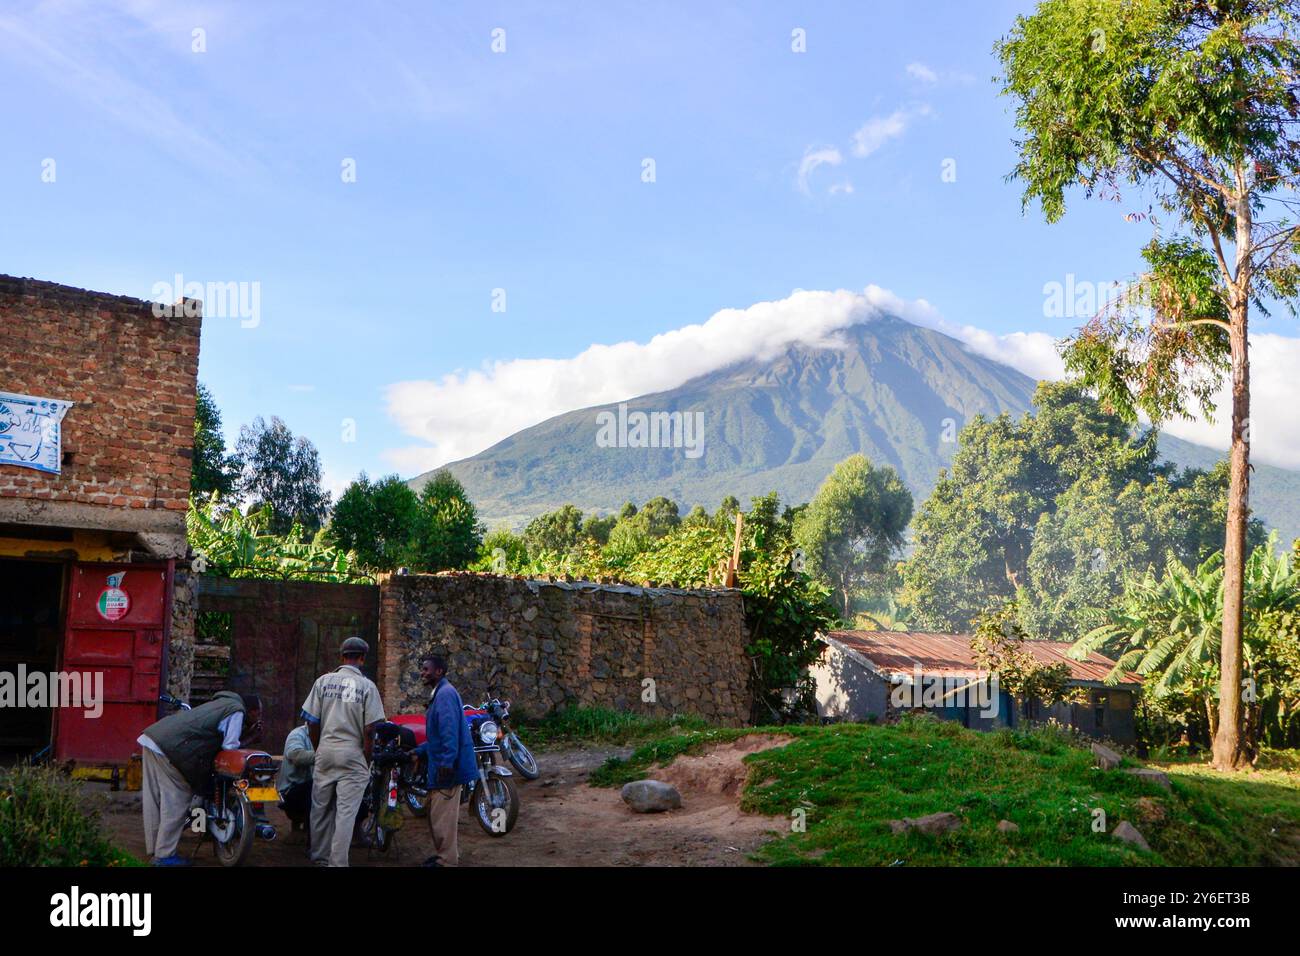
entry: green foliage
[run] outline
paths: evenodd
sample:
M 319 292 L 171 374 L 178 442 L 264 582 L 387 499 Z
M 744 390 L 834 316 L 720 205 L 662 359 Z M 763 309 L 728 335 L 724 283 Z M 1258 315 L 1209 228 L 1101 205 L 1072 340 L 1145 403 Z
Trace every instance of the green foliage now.
M 461 483 L 448 471 L 443 470 L 434 474 L 420 490 L 419 505 L 411 548 L 414 569 L 425 572 L 465 568 L 478 558 L 484 532 L 475 508 Z
M 876 468 L 865 456 L 857 454 L 839 463 L 823 483 L 794 528 L 794 538 L 805 554 L 811 573 L 832 585 L 845 619 L 851 618 L 854 595 L 872 577 L 878 585 L 889 568 L 889 560 L 902 545 L 904 532 L 912 516 L 913 504 L 911 495 L 891 467 Z M 771 523 L 775 517 L 769 510 L 765 519 Z
M 528 574 L 531 568 L 524 539 L 504 527 L 486 534 L 479 549 L 478 560 L 471 566 L 471 570 L 492 572 L 500 574 Z
M 1190 470 L 1178 474 L 1158 460 L 1155 433 L 1134 434 L 1120 416 L 1106 412 L 1077 385 L 1043 383 L 1035 395 L 1035 410 L 1016 421 L 1005 415 L 991 420 L 976 416 L 958 434 L 958 451 L 913 523 L 913 553 L 902 569 L 903 601 L 921 625 L 942 630 L 966 630 L 981 613 L 1017 599 L 1023 628 L 1034 638 L 1072 639 L 1091 624 L 1092 613 L 1118 596 L 1126 573 L 1163 568 L 1167 553 L 1194 562 L 1222 546 L 1222 523 L 1226 513 L 1227 471 L 1221 466 L 1208 473 Z M 1263 540 L 1262 527 L 1251 523 L 1251 541 Z
M 988 673 L 997 675 L 999 689 L 1020 700 L 1039 700 L 1049 707 L 1061 703 L 1083 703 L 1086 699 L 1086 691 L 1070 685 L 1072 675 L 1069 666 L 1063 663 L 1044 665 L 1023 647 L 1027 636 L 1019 624 L 1017 610 L 1013 602 L 1000 609 L 981 616 L 970 644 L 977 667 Z
M 222 428 L 221 414 L 210 391 L 202 382 L 197 387 L 193 456 L 191 467 L 191 494 L 205 496 L 215 492 L 225 498 L 231 497 L 236 490 L 240 468 L 237 458 L 227 454 Z
M 703 718 L 693 715 L 673 715 L 666 717 L 656 717 L 599 707 L 571 706 L 560 707 L 539 720 L 522 722 L 529 744 L 538 747 L 594 743 L 622 745 L 673 734 L 704 730 L 708 726 Z
M 272 415 L 269 426 L 260 416 L 242 429 L 235 449 L 243 470 L 239 485 L 239 495 L 249 511 L 260 512 L 269 507 L 268 530 L 274 534 L 285 534 L 296 524 L 313 533 L 319 529 L 329 513 L 330 497 L 321 484 L 321 466 L 318 451 L 306 437 L 295 437 L 282 420 Z
M 19 764 L 11 767 L 0 767 L 0 867 L 71 867 L 132 865 L 135 861 L 110 843 L 104 834 L 97 813 L 88 807 L 86 793 L 56 768 Z
M 364 472 L 346 488 L 333 510 L 327 532 L 329 540 L 345 551 L 353 552 L 361 566 L 378 571 L 391 571 L 412 561 L 411 545 L 420 513 L 420 503 L 414 492 L 396 475 L 391 475 L 372 483 Z
M 1127 577 L 1121 598 L 1104 613 L 1104 622 L 1075 643 L 1079 655 L 1095 649 L 1116 656 L 1117 662 L 1107 681 L 1115 684 L 1126 670 L 1144 676 L 1144 698 L 1167 710 L 1164 717 L 1190 727 L 1199 725 L 1187 711 L 1203 706 L 1212 737 L 1218 692 L 1223 570 L 1222 555 L 1216 553 L 1194 567 L 1170 560 L 1161 576 L 1150 572 Z M 1284 746 L 1295 742 L 1296 713 L 1300 706 L 1300 571 L 1289 554 L 1277 554 L 1275 538 L 1256 548 L 1246 563 L 1243 640 L 1243 673 L 1251 683 L 1246 705 L 1247 750 L 1262 743 Z
M 812 688 L 806 670 L 817 659 L 820 649 L 815 637 L 833 626 L 835 616 L 828 587 L 805 573 L 794 569 L 793 554 L 786 552 L 757 551 L 751 554 L 739 573 L 739 583 L 745 595 L 745 609 L 751 642 L 748 649 L 754 666 L 755 714 L 766 720 L 775 719 L 779 722 L 812 711 Z M 794 690 L 793 700 L 787 699 L 786 692 Z
M 353 554 L 325 543 L 323 533 L 310 538 L 301 526 L 293 524 L 285 535 L 270 532 L 273 517 L 268 506 L 246 514 L 233 507 L 223 505 L 215 494 L 205 499 L 191 498 L 186 518 L 188 543 L 193 552 L 205 562 L 207 572 L 225 577 L 346 582 L 365 578 Z
M 582 536 L 583 528 L 582 511 L 568 503 L 559 509 L 540 515 L 529 522 L 524 531 L 523 536 L 529 554 L 536 557 L 548 552 L 563 555 L 575 551 Z

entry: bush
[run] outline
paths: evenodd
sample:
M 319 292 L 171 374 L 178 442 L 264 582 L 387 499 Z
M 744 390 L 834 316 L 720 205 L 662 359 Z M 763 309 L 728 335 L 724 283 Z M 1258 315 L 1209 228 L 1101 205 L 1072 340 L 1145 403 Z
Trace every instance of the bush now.
M 25 764 L 0 770 L 0 867 L 99 866 L 121 865 L 131 859 L 111 845 L 104 835 L 96 812 L 85 810 L 85 796 L 71 780 L 53 768 Z
M 645 715 L 599 707 L 565 706 L 538 720 L 521 722 L 530 742 L 538 746 L 574 742 L 591 742 L 623 744 L 666 733 L 702 730 L 709 725 L 704 719 L 694 715 L 675 714 L 667 717 L 650 717 Z

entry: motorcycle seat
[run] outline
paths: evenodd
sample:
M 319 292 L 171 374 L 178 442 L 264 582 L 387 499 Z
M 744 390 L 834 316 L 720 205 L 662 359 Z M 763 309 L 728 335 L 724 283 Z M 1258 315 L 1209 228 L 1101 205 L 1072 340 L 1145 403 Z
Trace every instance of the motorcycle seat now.
M 214 771 L 234 777 L 243 776 L 246 770 L 254 768 L 274 767 L 276 763 L 274 758 L 265 751 L 253 749 L 220 750 L 214 760 Z

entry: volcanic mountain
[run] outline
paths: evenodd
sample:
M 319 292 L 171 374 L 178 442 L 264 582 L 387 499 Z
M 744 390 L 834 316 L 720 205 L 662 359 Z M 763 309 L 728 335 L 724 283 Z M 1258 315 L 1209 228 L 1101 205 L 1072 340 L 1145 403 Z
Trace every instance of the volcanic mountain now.
M 921 503 L 956 449 L 956 432 L 973 415 L 1021 414 L 1030 408 L 1036 381 L 1016 370 L 974 353 L 954 337 L 887 315 L 844 329 L 837 347 L 789 346 L 773 359 L 744 361 L 697 377 L 673 389 L 561 414 L 522 430 L 478 454 L 445 466 L 463 483 L 488 526 L 519 526 L 535 515 L 571 502 L 586 513 L 609 513 L 629 500 L 639 504 L 659 494 L 676 500 L 684 513 L 697 503 L 712 511 L 727 494 L 747 499 L 776 490 L 786 504 L 807 501 L 837 462 L 859 451 L 878 464 L 892 464 Z M 1252 502 L 1258 515 L 1290 541 L 1300 530 L 1300 473 L 1258 464 L 1252 483 Z M 1221 453 L 1162 434 L 1161 453 L 1176 464 L 1209 468 Z M 644 447 L 662 432 L 666 447 Z M 417 490 L 432 472 L 409 481 Z M 690 427 L 697 421 L 704 425 L 698 437 Z

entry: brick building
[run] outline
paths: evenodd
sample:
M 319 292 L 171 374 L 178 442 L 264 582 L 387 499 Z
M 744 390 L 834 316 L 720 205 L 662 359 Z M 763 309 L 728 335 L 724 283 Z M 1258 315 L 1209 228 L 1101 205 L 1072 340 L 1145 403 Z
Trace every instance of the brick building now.
M 201 321 L 195 302 L 174 317 L 156 317 L 151 302 L 0 275 L 0 672 L 103 672 L 104 712 L 93 722 L 78 710 L 24 706 L 0 708 L 0 753 L 30 753 L 52 742 L 58 758 L 118 764 L 134 749 L 134 737 L 156 714 L 158 692 L 168 686 L 169 670 L 188 666 L 182 653 L 168 654 L 168 646 L 191 647 L 192 607 L 175 598 L 187 573 L 185 523 L 190 478 Z

